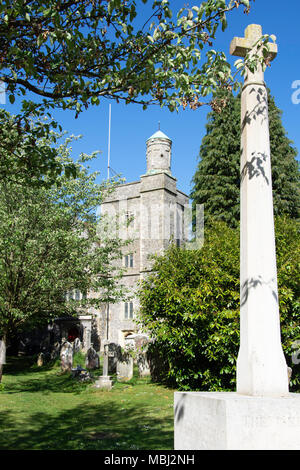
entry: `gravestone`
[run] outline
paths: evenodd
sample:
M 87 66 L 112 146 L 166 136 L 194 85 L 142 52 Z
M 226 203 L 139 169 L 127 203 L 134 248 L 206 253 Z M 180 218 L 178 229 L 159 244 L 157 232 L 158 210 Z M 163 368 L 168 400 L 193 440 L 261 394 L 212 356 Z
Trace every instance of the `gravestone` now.
M 147 352 L 144 351 L 137 354 L 137 363 L 139 371 L 139 376 L 142 377 L 150 376 L 151 374 L 149 362 L 147 358 Z
M 121 351 L 121 349 L 119 345 L 115 343 L 109 343 L 108 346 L 108 375 L 111 375 L 116 373 L 118 357 L 120 357 Z
M 82 348 L 84 352 L 87 352 L 88 350 L 91 346 L 92 323 L 92 316 L 90 315 L 80 315 L 79 318 L 83 329 L 82 336 Z
M 38 354 L 37 361 L 37 365 L 38 367 L 42 367 L 44 363 L 44 354 L 45 353 L 41 352 Z
M 81 342 L 79 338 L 75 338 L 75 339 L 73 343 L 73 353 L 75 354 L 81 350 L 82 348 Z
M 117 365 L 117 381 L 126 381 L 130 380 L 133 376 L 133 356 L 135 353 L 135 344 L 133 335 L 128 335 L 125 340 L 125 345 L 124 349 L 118 358 Z
M 92 346 L 88 349 L 86 357 L 86 365 L 87 369 L 97 369 L 100 367 L 100 363 L 99 356 L 93 347 Z
M 61 346 L 59 341 L 57 341 L 51 346 L 50 355 L 50 360 L 53 360 L 60 356 L 60 352 Z
M 133 376 L 133 357 L 128 354 L 124 354 L 122 360 L 118 360 L 117 365 L 117 380 L 121 382 L 125 381 L 125 382 L 130 380 Z
M 149 342 L 149 338 L 147 335 L 139 333 L 135 333 L 126 337 L 126 341 L 125 349 L 129 346 L 129 348 L 135 352 L 136 362 L 139 372 L 139 377 L 143 377 L 151 375 L 147 352 L 147 346 Z M 129 345 L 128 344 L 129 341 Z
M 247 68 L 241 99 L 241 210 L 240 283 L 241 296 L 240 309 L 240 347 L 237 362 L 237 392 L 175 392 L 174 399 L 175 423 L 175 449 L 212 450 L 263 450 L 300 449 L 300 395 L 288 393 L 289 373 L 281 345 L 277 282 L 272 194 L 271 163 L 268 117 L 268 101 L 262 63 L 264 59 L 261 43 L 262 29 L 260 25 L 249 25 L 246 29 L 244 38 L 236 38 L 231 42 L 230 53 L 244 58 L 248 53 L 251 58 L 258 57 L 261 61 L 254 72 Z M 268 44 L 268 62 L 274 59 L 277 53 L 277 46 L 274 42 Z
M 124 350 L 118 358 L 117 365 L 117 381 L 126 381 L 130 380 L 133 376 L 133 356 L 135 355 L 136 351 L 134 337 L 134 335 L 128 335 L 125 339 L 125 345 Z
M 66 342 L 62 345 L 60 353 L 61 367 L 62 372 L 64 372 L 71 371 L 73 362 L 73 348 L 72 344 L 66 341 Z

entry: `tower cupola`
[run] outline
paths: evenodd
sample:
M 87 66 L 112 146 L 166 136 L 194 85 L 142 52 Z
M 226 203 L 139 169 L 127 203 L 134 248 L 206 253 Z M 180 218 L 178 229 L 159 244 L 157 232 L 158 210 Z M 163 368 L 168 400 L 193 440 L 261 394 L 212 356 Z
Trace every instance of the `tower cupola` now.
M 146 140 L 147 149 L 147 174 L 152 174 L 164 172 L 171 175 L 171 151 L 172 143 L 171 139 L 167 136 L 160 130 L 159 130 Z

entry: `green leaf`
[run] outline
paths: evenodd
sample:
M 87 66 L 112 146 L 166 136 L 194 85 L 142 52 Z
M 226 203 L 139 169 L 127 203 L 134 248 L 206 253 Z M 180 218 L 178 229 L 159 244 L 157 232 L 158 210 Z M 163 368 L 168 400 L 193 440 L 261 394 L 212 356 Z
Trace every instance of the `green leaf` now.
M 240 0 L 240 3 L 248 8 L 250 7 L 249 0 Z

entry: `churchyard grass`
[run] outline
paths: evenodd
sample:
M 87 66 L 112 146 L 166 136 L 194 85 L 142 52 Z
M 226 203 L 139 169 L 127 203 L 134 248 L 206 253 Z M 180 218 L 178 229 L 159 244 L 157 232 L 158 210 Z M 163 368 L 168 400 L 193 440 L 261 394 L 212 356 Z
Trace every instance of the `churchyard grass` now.
M 150 378 L 139 378 L 136 369 L 132 380 L 126 383 L 116 383 L 111 391 L 98 390 L 87 383 L 80 383 L 67 374 L 61 374 L 58 362 L 51 366 L 36 367 L 31 358 L 8 358 L 8 363 L 4 369 L 3 384 L 0 393 L 0 450 L 26 450 L 30 449 L 43 450 L 164 450 L 173 449 L 173 399 L 174 391 L 163 386 L 151 383 Z M 100 375 L 101 369 L 93 374 Z

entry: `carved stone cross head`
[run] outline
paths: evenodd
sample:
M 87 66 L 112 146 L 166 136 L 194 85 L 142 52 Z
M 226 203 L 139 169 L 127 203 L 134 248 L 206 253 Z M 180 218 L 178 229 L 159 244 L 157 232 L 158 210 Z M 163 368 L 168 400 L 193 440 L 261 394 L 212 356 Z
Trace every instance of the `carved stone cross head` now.
M 248 52 L 252 50 L 257 42 L 262 36 L 262 29 L 261 25 L 251 24 L 246 28 L 245 33 L 245 37 L 243 38 L 236 37 L 231 41 L 230 48 L 230 54 L 235 56 L 244 57 L 246 56 Z M 277 48 L 277 44 L 273 43 L 268 43 L 269 51 L 269 60 L 273 60 L 276 57 L 278 49 Z

